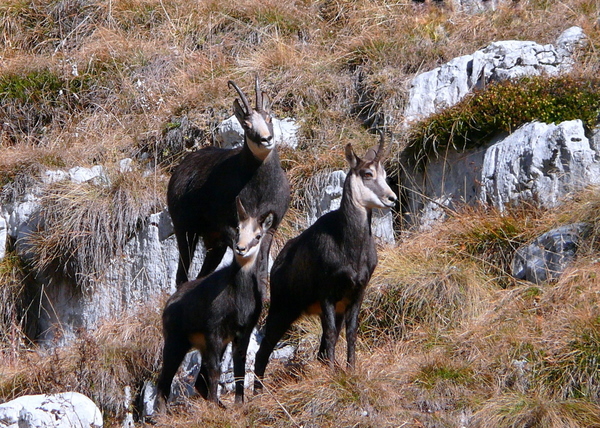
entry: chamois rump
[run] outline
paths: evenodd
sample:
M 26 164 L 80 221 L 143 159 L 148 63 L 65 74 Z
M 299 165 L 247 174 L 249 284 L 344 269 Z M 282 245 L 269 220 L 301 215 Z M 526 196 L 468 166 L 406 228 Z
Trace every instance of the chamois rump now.
M 355 154 L 350 144 L 345 147 L 345 156 L 350 168 L 344 183 L 341 207 L 324 215 L 298 236 L 288 241 L 277 257 L 272 268 L 270 281 L 271 301 L 265 325 L 265 334 L 256 357 L 255 368 L 255 392 L 262 390 L 262 380 L 271 353 L 280 339 L 294 321 L 303 313 L 320 315 L 323 332 L 317 358 L 333 367 L 335 363 L 335 348 L 342 325 L 345 321 L 347 344 L 347 366 L 352 369 L 355 364 L 355 349 L 359 312 L 365 289 L 377 264 L 377 252 L 371 229 L 372 208 L 392 207 L 398 199 L 386 182 L 386 173 L 381 162 L 384 151 L 383 135 L 376 151 L 371 148 L 362 159 Z
M 256 218 L 263 218 L 269 212 L 273 214 L 272 226 L 262 242 L 259 260 L 262 282 L 266 284 L 268 256 L 273 236 L 290 203 L 290 187 L 285 173 L 282 169 L 273 136 L 273 125 L 271 120 L 268 95 L 261 91 L 257 75 L 255 81 L 256 109 L 252 108 L 244 92 L 232 81 L 227 82 L 237 91 L 241 100 L 235 99 L 233 106 L 234 114 L 244 130 L 244 145 L 236 149 L 208 147 L 189 154 L 174 171 L 168 186 L 167 201 L 174 228 L 180 255 L 176 279 L 178 286 L 189 279 L 188 272 L 199 238 L 203 238 L 207 253 L 198 278 L 208 275 L 217 268 L 233 238 L 237 222 L 235 198 L 239 195 L 244 202 L 249 215 Z
M 206 399 L 220 404 L 217 395 L 218 382 L 220 377 L 220 364 L 227 345 L 232 342 L 235 383 L 235 403 L 243 403 L 246 355 L 251 333 L 259 318 L 262 308 L 262 297 L 259 287 L 257 275 L 257 260 L 262 240 L 272 224 L 274 217 L 272 213 L 261 219 L 248 215 L 239 197 L 236 200 L 239 223 L 234 244 L 234 259 L 231 265 L 214 272 L 207 277 L 185 283 L 170 297 L 163 312 L 163 334 L 164 338 L 163 365 L 158 381 L 158 406 L 161 411 L 165 410 L 170 391 L 172 380 L 187 352 L 193 347 L 198 349 L 202 355 L 201 368 L 194 387 Z

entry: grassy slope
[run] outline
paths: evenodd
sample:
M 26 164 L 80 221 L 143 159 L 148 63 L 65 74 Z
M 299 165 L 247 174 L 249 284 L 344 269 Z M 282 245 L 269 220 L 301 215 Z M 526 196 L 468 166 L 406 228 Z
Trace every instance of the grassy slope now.
M 302 121 L 301 151 L 283 151 L 282 159 L 294 186 L 294 208 L 278 238 L 282 242 L 295 234 L 302 204 L 302 185 L 319 169 L 341 167 L 342 147 L 348 140 L 361 148 L 373 142 L 361 125 L 374 107 L 399 122 L 409 80 L 416 74 L 497 40 L 514 39 L 551 43 L 570 25 L 580 25 L 590 38 L 590 46 L 580 57 L 577 72 L 584 76 L 598 74 L 598 33 L 595 28 L 600 6 L 598 0 L 522 0 L 497 11 L 470 17 L 429 3 L 352 1 L 203 1 L 41 2 L 10 0 L 0 4 L 0 93 L 1 97 L 0 170 L 5 200 L 16 196 L 39 168 L 102 164 L 112 171 L 122 157 L 133 157 L 142 165 L 141 153 L 154 143 L 154 156 L 167 159 L 149 179 L 140 179 L 136 185 L 120 183 L 106 195 L 97 196 L 101 215 L 118 195 L 137 202 L 119 214 L 126 229 L 134 217 L 163 204 L 170 159 L 163 134 L 185 115 L 204 132 L 196 143 L 205 144 L 219 121 L 230 114 L 233 95 L 225 83 L 230 78 L 249 89 L 255 71 L 260 74 L 278 117 L 292 116 Z M 269 393 L 251 400 L 244 407 L 224 412 L 198 400 L 187 403 L 159 426 L 458 426 L 469 420 L 472 426 L 600 427 L 600 399 L 596 357 L 600 350 L 596 248 L 592 239 L 577 264 L 557 283 L 537 287 L 511 280 L 506 273 L 510 249 L 557 224 L 583 219 L 597 225 L 600 203 L 592 191 L 569 203 L 569 213 L 523 209 L 502 217 L 494 213 L 469 210 L 430 233 L 405 237 L 395 249 L 382 249 L 371 292 L 364 306 L 358 368 L 355 373 L 329 373 L 314 361 L 318 324 L 305 319 L 297 330 L 303 339 L 299 357 L 292 367 L 269 366 Z M 146 310 L 107 324 L 70 347 L 47 356 L 31 353 L 20 329 L 21 286 L 26 269 L 17 258 L 8 257 L 0 268 L 3 309 L 0 397 L 7 399 L 20 394 L 75 389 L 93 397 L 111 419 L 123 415 L 123 388 L 128 385 L 138 392 L 142 382 L 155 376 L 160 363 L 159 310 Z M 58 233 L 40 243 L 42 267 L 58 257 L 52 251 L 63 247 Z M 369 103 L 359 102 L 357 89 L 368 94 Z M 116 244 L 90 241 L 86 249 Z M 67 213 L 79 204 L 75 201 L 62 207 Z

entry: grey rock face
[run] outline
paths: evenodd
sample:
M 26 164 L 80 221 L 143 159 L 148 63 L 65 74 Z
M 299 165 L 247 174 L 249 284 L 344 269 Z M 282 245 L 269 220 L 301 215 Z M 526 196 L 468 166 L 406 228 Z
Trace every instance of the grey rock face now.
M 582 188 L 587 185 L 600 183 L 600 165 L 595 151 L 591 149 L 589 141 L 585 134 L 582 122 L 578 120 L 558 124 L 530 123 L 519 129 L 502 141 L 489 147 L 485 154 L 482 167 L 480 200 L 501 209 L 508 204 L 514 204 L 520 201 L 531 201 L 547 208 L 556 206 L 568 193 Z
M 502 211 L 506 206 L 526 202 L 547 208 L 556 207 L 569 193 L 579 190 L 588 185 L 600 185 L 600 156 L 586 136 L 582 121 L 574 120 L 555 125 L 536 122 L 527 124 L 508 136 L 483 147 L 462 153 L 450 152 L 444 157 L 429 163 L 425 171 L 415 173 L 411 182 L 407 182 L 407 206 L 410 214 L 407 219 L 410 223 L 425 228 L 446 217 L 446 210 L 452 210 L 463 204 L 481 203 L 493 206 Z
M 586 46 L 587 42 L 587 37 L 581 28 L 577 26 L 573 26 L 563 32 L 559 37 L 556 42 L 556 46 L 560 53 L 566 58 L 568 58 L 579 48 Z
M 0 426 L 10 428 L 101 428 L 103 424 L 102 414 L 96 405 L 87 397 L 76 392 L 68 392 L 54 395 L 37 395 L 23 396 L 0 405 Z
M 142 220 L 138 233 L 130 238 L 124 247 L 112 260 L 108 261 L 103 281 L 91 290 L 80 290 L 78 286 L 67 279 L 60 281 L 55 278 L 51 281 L 39 272 L 35 279 L 43 285 L 44 292 L 41 298 L 36 330 L 41 332 L 39 339 L 42 344 L 63 344 L 74 338 L 77 328 L 94 328 L 103 318 L 114 315 L 154 299 L 162 293 L 175 290 L 175 274 L 178 257 L 178 252 L 169 215 L 166 210 Z M 9 237 L 15 242 L 15 251 L 22 257 L 29 258 L 25 237 L 38 228 L 40 201 L 40 188 L 35 186 L 32 190 L 13 202 L 1 207 L 0 230 L 0 246 L 4 254 Z M 57 171 L 46 171 L 42 176 L 42 185 L 62 180 L 71 180 L 78 183 L 90 182 L 97 186 L 107 185 L 109 181 L 103 167 L 73 168 L 69 172 Z M 197 272 L 202 262 L 204 251 L 197 251 L 192 268 Z
M 552 45 L 543 45 L 530 41 L 503 41 L 495 42 L 472 54 L 459 57 L 435 69 L 418 75 L 412 81 L 407 105 L 404 112 L 405 125 L 424 118 L 433 113 L 456 104 L 474 88 L 480 87 L 491 81 L 516 78 L 528 75 L 555 75 L 569 70 L 572 65 L 572 54 L 577 46 L 582 44 L 585 36 L 579 27 L 572 27 L 559 37 L 556 48 Z
M 405 193 L 404 202 L 406 206 L 405 219 L 409 224 L 418 226 L 422 229 L 427 229 L 434 224 L 446 218 L 448 210 L 452 211 L 464 204 L 473 204 L 477 203 L 480 191 L 481 170 L 485 153 L 485 148 L 480 148 L 461 153 L 451 151 L 437 159 L 428 163 L 424 171 L 418 170 L 410 174 L 410 179 L 404 180 Z
M 81 183 L 89 181 L 92 181 L 96 184 L 108 184 L 109 180 L 103 167 L 99 165 L 96 165 L 90 168 L 80 167 L 75 167 L 69 170 L 68 174 L 71 180 L 76 183 Z
M 558 278 L 569 264 L 574 260 L 580 239 L 584 236 L 588 227 L 582 223 L 578 223 L 560 227 L 552 230 L 540 236 L 528 245 L 520 247 L 516 252 L 512 264 L 512 274 L 515 278 L 529 281 L 538 284 L 542 283 L 546 281 Z
M 508 3 L 511 0 L 452 0 L 452 2 L 458 10 L 464 11 L 468 13 L 475 13 L 482 12 L 488 10 L 496 10 L 499 5 Z
M 134 308 L 153 300 L 163 293 L 172 293 L 175 289 L 175 277 L 177 262 L 179 256 L 168 213 L 164 211 L 150 216 L 149 221 L 126 244 L 122 251 L 110 261 L 101 283 L 97 284 L 93 289 L 81 291 L 66 279 L 62 282 L 53 281 L 51 287 L 46 286 L 42 301 L 37 330 L 41 332 L 38 338 L 41 344 L 57 344 L 66 343 L 76 337 L 77 328 L 94 329 L 103 319 Z M 204 251 L 199 251 L 194 264 L 201 264 Z

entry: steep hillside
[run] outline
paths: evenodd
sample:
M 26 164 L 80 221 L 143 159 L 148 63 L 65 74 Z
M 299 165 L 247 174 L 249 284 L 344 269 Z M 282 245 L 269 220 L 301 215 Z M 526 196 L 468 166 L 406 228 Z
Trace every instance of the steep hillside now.
M 232 114 L 233 91 L 226 85 L 230 78 L 249 89 L 257 72 L 279 118 L 294 118 L 300 125 L 298 149 L 282 149 L 282 162 L 292 185 L 292 207 L 277 237 L 276 250 L 305 226 L 306 190 L 316 172 L 344 168 L 343 146 L 350 142 L 361 151 L 376 141 L 372 130 L 385 126 L 396 135 L 387 169 L 400 190 L 399 159 L 417 153 L 432 153 L 458 135 L 453 124 L 467 124 L 480 111 L 467 102 L 411 129 L 402 126 L 410 81 L 416 75 L 499 40 L 529 40 L 549 45 L 566 29 L 577 24 L 588 37 L 588 45 L 576 53 L 572 82 L 592 82 L 584 120 L 591 127 L 597 119 L 597 90 L 600 0 L 539 0 L 499 1 L 480 13 L 465 13 L 455 1 L 239 1 L 137 0 L 119 1 L 69 0 L 57 1 L 5 0 L 0 6 L 0 202 L 5 207 L 38 184 L 42 171 L 102 165 L 111 178 L 111 185 L 101 190 L 77 185 L 56 185 L 44 200 L 48 234 L 36 235 L 30 259 L 19 258 L 11 241 L 0 264 L 0 402 L 28 393 L 79 391 L 94 399 L 105 414 L 106 426 L 121 426 L 124 414 L 140 410 L 125 399 L 127 386 L 138 397 L 145 382 L 155 380 L 161 363 L 160 311 L 166 296 L 102 324 L 95 331 L 83 331 L 69 346 L 39 350 L 28 327 L 42 306 L 30 289 L 37 270 L 75 277 L 82 290 L 93 285 L 107 262 L 149 215 L 165 207 L 166 184 L 174 166 L 188 150 L 214 144 L 218 124 Z M 243 407 L 223 410 L 194 398 L 174 407 L 172 416 L 155 418 L 156 426 L 229 426 L 600 427 L 600 316 L 598 250 L 600 203 L 597 190 L 587 189 L 548 211 L 529 204 L 502 211 L 481 207 L 462 207 L 451 212 L 448 219 L 425 232 L 405 229 L 398 219 L 396 245 L 380 247 L 380 261 L 362 311 L 357 371 L 329 371 L 315 360 L 320 327 L 316 319 L 302 319 L 288 339 L 299 346 L 293 361 L 268 367 L 265 394 L 250 398 Z M 539 284 L 516 280 L 509 272 L 514 249 L 556 226 L 585 221 L 591 228 L 576 260 L 559 279 Z M 121 160 L 132 158 L 134 175 L 120 175 Z M 435 145 L 419 144 L 430 140 L 426 132 L 436 132 Z M 508 88 L 520 104 L 523 91 Z

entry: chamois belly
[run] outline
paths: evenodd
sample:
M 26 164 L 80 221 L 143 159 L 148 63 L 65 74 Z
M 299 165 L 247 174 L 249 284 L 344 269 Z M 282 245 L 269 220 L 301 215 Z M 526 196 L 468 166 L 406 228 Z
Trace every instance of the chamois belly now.
M 351 303 L 350 299 L 346 297 L 341 300 L 337 301 L 335 305 L 335 314 L 340 315 L 345 314 L 347 307 Z M 309 315 L 319 315 L 322 313 L 322 309 L 321 302 L 317 301 L 308 306 L 304 312 Z
M 202 333 L 193 333 L 188 336 L 188 339 L 193 347 L 203 352 L 206 350 L 206 336 Z

